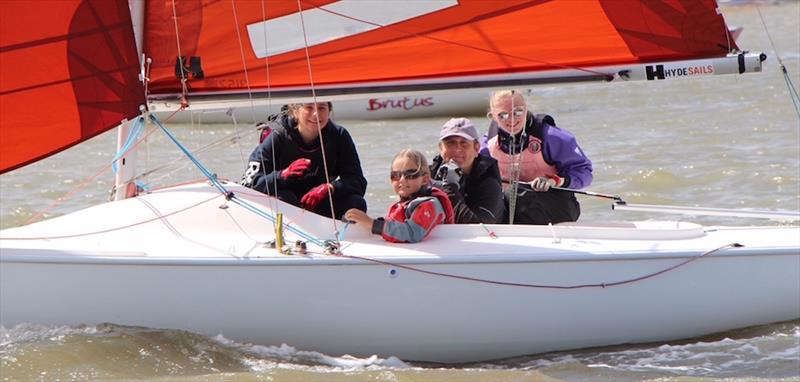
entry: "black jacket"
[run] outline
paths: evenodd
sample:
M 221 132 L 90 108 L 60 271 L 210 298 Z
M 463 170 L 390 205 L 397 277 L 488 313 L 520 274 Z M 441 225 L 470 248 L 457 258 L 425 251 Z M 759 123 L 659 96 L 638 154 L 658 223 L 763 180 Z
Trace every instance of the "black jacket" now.
M 322 152 L 318 138 L 306 146 L 297 128 L 297 122 L 285 113 L 270 123 L 273 130 L 265 140 L 250 155 L 249 164 L 241 184 L 267 194 L 276 195 L 275 183 L 279 189 L 288 189 L 301 197 L 313 187 L 329 182 L 334 186 L 334 195 L 356 194 L 361 196 L 365 194 L 367 183 L 362 171 L 359 158 L 352 138 L 344 128 L 330 121 L 322 130 L 322 134 L 330 179 L 325 179 Z M 311 167 L 304 176 L 297 178 L 282 179 L 279 174 L 293 162 L 301 158 L 311 159 Z
M 462 224 L 471 223 L 501 223 L 505 213 L 505 208 L 499 168 L 496 160 L 488 156 L 478 155 L 473 164 L 470 174 L 463 174 L 458 190 L 454 185 L 445 183 L 440 186 L 448 195 L 454 209 L 456 223 Z M 443 161 L 442 156 L 438 155 L 432 160 L 431 168 L 431 174 L 435 176 Z

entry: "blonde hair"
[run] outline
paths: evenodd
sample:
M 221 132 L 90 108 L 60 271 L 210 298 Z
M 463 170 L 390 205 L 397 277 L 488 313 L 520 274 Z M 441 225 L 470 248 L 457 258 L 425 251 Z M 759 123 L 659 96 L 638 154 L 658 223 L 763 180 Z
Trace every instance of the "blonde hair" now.
M 523 93 L 518 91 L 508 89 L 510 90 L 501 90 L 493 92 L 490 97 L 489 102 L 489 106 L 490 112 L 492 107 L 495 103 L 501 99 L 509 97 L 519 96 L 524 104 L 528 103 Z
M 429 173 L 429 169 L 428 164 L 426 158 L 423 153 L 417 150 L 407 148 L 402 150 L 397 154 L 395 156 L 392 161 L 392 164 L 399 159 L 405 159 L 410 161 L 417 166 L 418 171 L 423 175 L 427 175 Z

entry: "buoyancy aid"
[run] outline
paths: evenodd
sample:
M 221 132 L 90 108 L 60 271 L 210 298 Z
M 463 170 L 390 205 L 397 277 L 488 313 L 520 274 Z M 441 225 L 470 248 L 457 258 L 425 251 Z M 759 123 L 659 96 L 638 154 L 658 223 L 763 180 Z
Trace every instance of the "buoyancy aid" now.
M 442 206 L 445 214 L 444 219 L 439 223 L 450 224 L 454 224 L 454 212 L 448 196 L 445 192 L 435 187 L 426 187 L 409 199 L 399 201 L 391 206 L 389 212 L 387 213 L 386 220 L 391 220 L 403 222 L 406 220 L 406 212 L 410 207 L 415 206 L 428 199 L 424 197 L 432 196 L 437 198 Z
M 490 139 L 488 143 L 489 154 L 498 161 L 500 171 L 502 179 L 511 179 L 511 174 L 512 166 L 519 166 L 519 181 L 524 182 L 529 182 L 538 177 L 550 175 L 557 175 L 557 171 L 556 167 L 547 163 L 544 159 L 542 153 L 542 140 L 536 137 L 527 135 L 528 143 L 521 153 L 512 155 L 502 151 L 497 136 Z
M 540 176 L 557 175 L 557 169 L 545 161 L 542 154 L 545 125 L 555 126 L 554 118 L 546 114 L 535 114 L 528 112 L 524 132 L 519 133 L 518 142 L 514 145 L 510 135 L 501 129 L 494 120 L 490 124 L 487 147 L 491 157 L 495 158 L 498 162 L 502 178 L 506 180 L 510 179 L 512 166 L 518 164 L 520 171 L 519 181 L 528 182 Z M 513 156 L 507 152 L 518 152 Z M 504 188 L 508 187 L 504 183 Z
M 406 223 L 407 219 L 411 219 L 419 229 L 424 231 L 421 236 L 426 238 L 434 227 L 439 224 L 455 224 L 455 219 L 454 210 L 447 194 L 438 188 L 426 187 L 409 199 L 399 201 L 391 206 L 389 211 L 385 219 L 386 223 L 391 222 Z M 396 237 L 392 235 L 384 228 L 380 235 L 386 240 L 392 242 L 408 242 L 410 238 L 402 237 Z M 443 213 L 437 211 L 431 199 L 436 198 L 442 207 Z

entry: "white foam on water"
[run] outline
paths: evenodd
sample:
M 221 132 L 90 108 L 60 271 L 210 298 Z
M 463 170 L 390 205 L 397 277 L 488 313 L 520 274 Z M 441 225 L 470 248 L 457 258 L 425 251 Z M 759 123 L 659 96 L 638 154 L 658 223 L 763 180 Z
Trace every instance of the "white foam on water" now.
M 58 342 L 71 335 L 81 334 L 86 335 L 93 335 L 98 333 L 98 326 L 56 326 L 26 323 L 21 323 L 9 329 L 0 324 L 0 352 L 4 348 L 20 343 L 24 343 L 48 340 L 46 341 Z
M 314 351 L 299 350 L 286 344 L 279 346 L 268 346 L 239 343 L 220 335 L 211 338 L 223 345 L 254 356 L 246 358 L 243 362 L 254 372 L 262 372 L 277 368 L 285 368 L 290 369 L 305 368 L 317 371 L 343 371 L 366 370 L 401 369 L 407 369 L 411 367 L 397 357 L 380 358 L 376 355 L 364 358 L 360 358 L 348 355 L 337 357 Z
M 580 351 L 570 354 L 561 354 L 545 355 L 520 365 L 519 367 L 540 370 L 555 369 L 579 363 L 591 368 L 622 372 L 633 372 L 702 377 L 723 377 L 761 374 L 761 371 L 776 369 L 776 365 L 784 370 L 778 374 L 796 375 L 800 370 L 800 327 L 795 327 L 792 333 L 772 333 L 766 336 L 738 339 L 726 338 L 711 342 L 700 342 L 676 345 L 667 344 L 646 348 L 638 348 L 612 351 Z

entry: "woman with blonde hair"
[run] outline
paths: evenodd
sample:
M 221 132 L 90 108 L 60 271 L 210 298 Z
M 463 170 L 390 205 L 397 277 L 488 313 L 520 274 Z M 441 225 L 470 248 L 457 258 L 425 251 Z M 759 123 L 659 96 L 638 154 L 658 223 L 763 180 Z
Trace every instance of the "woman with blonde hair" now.
M 453 208 L 447 194 L 441 190 L 430 186 L 430 175 L 427 161 L 424 154 L 416 150 L 404 149 L 395 156 L 392 162 L 390 174 L 390 180 L 395 193 L 399 196 L 400 200 L 391 206 L 385 218 L 373 219 L 363 212 L 357 209 L 351 209 L 345 213 L 344 218 L 375 234 L 381 235 L 386 241 L 412 243 L 419 242 L 428 236 L 436 225 L 444 223 L 450 224 L 454 223 L 454 217 Z
M 580 189 L 590 185 L 592 181 L 592 162 L 584 153 L 573 134 L 556 126 L 554 119 L 549 115 L 531 113 L 522 93 L 512 90 L 503 90 L 493 93 L 490 99 L 490 111 L 488 115 L 493 121 L 489 129 L 487 146 L 481 153 L 486 153 L 498 161 L 501 175 L 506 185 L 506 196 L 509 200 L 509 221 L 515 224 L 543 224 L 576 221 L 580 214 L 580 206 L 571 189 Z M 507 186 L 513 183 L 523 186 L 512 189 Z

